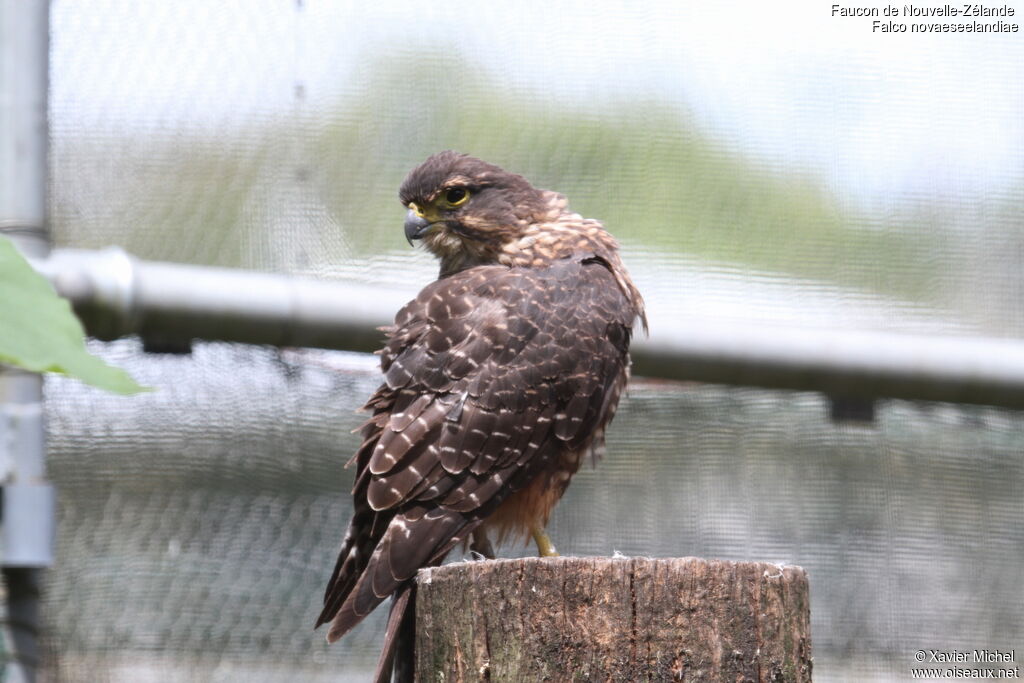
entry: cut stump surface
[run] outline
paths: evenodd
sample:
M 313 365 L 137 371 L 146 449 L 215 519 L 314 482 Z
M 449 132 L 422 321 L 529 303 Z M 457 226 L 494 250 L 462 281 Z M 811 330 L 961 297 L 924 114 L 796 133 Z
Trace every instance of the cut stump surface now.
M 808 579 L 801 567 L 755 562 L 712 561 L 693 558 L 585 558 L 565 557 L 466 562 L 419 571 L 417 603 L 417 680 L 426 682 L 477 681 L 634 681 L 649 680 L 795 682 L 811 681 L 811 650 Z

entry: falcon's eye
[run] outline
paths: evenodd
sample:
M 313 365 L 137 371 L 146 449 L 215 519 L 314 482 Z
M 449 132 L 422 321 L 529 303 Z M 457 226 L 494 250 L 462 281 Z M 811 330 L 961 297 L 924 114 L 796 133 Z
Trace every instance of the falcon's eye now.
M 466 188 L 460 187 L 453 187 L 445 191 L 444 196 L 444 202 L 450 207 L 454 207 L 462 205 L 469 199 L 470 193 Z

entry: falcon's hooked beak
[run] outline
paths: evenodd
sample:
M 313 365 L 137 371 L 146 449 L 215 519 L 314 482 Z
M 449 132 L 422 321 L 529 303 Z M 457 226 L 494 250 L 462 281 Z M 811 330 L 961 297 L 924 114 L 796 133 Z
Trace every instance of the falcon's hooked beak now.
M 404 230 L 407 240 L 412 247 L 414 240 L 421 239 L 431 227 L 432 223 L 427 220 L 417 209 L 413 203 L 407 214 L 404 225 Z

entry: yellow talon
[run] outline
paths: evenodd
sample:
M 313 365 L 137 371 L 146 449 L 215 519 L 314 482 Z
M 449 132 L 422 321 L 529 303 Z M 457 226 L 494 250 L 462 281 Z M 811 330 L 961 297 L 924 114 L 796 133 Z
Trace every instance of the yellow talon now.
M 542 527 L 537 526 L 531 529 L 533 538 L 537 546 L 540 557 L 558 557 L 559 555 L 554 545 Z

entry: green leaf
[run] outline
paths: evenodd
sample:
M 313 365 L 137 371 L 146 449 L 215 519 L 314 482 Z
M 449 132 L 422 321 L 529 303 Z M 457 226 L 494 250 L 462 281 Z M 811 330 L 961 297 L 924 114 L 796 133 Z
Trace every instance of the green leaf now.
M 67 301 L 58 296 L 49 282 L 34 270 L 15 248 L 8 238 L 0 235 L 0 362 L 37 372 L 54 372 L 70 376 L 102 389 L 121 394 L 132 394 L 150 389 L 139 385 L 123 370 L 109 365 L 86 350 L 83 329 Z

